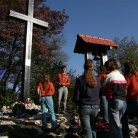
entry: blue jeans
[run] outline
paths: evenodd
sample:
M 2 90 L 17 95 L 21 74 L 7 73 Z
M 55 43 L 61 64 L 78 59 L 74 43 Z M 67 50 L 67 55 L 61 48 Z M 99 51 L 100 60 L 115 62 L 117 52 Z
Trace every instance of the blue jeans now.
M 109 123 L 108 112 L 108 99 L 107 101 L 106 96 L 101 96 L 101 102 L 100 100 L 101 107 L 101 111 L 103 119 L 103 123 Z
M 112 100 L 108 100 L 108 105 L 109 121 L 109 130 L 110 138 L 123 138 L 121 126 L 121 119 L 126 110 L 127 106 L 127 103 L 125 101 L 118 99 L 110 99 Z
M 61 106 L 61 111 L 64 112 L 66 111 L 66 106 L 68 94 L 68 88 L 65 86 L 61 87 L 59 87 L 58 92 L 58 113 L 60 109 Z M 61 100 L 63 96 L 63 101 L 61 104 Z M 62 107 L 61 105 L 62 103 Z
M 47 122 L 46 109 L 48 109 L 50 115 L 52 128 L 56 128 L 57 126 L 55 115 L 54 111 L 54 107 L 53 100 L 52 96 L 44 96 L 46 97 L 41 97 L 41 101 L 42 115 L 42 127 L 48 128 L 47 127 Z
M 96 118 L 98 114 L 99 108 L 85 107 L 79 107 L 79 110 L 78 110 L 81 123 L 82 127 L 84 131 L 84 135 L 85 134 L 87 138 L 96 138 Z

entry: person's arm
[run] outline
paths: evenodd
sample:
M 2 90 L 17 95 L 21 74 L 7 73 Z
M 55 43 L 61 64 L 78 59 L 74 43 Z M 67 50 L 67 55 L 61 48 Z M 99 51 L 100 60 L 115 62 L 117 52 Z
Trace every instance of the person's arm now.
M 103 84 L 102 82 L 101 92 L 100 90 L 101 95 L 106 95 L 106 90 L 108 86 L 108 84 L 110 81 L 110 80 L 108 76 L 107 75 L 104 79 Z
M 67 76 L 67 83 L 66 81 L 65 86 L 69 86 L 70 84 L 70 78 L 68 74 Z
M 128 88 L 130 84 L 131 80 L 129 77 L 124 78 L 126 79 L 126 88 Z
M 59 77 L 59 73 L 56 77 L 55 82 L 54 80 L 55 84 L 56 84 L 60 86 L 61 84 Z
M 131 82 L 130 78 L 128 77 L 124 78 L 126 79 L 126 96 L 127 94 L 127 90 Z
M 50 88 L 53 96 L 54 92 L 55 94 L 55 89 L 53 83 L 52 82 Z
M 37 92 L 39 96 L 41 96 L 41 92 L 40 88 L 37 88 Z
M 37 87 L 37 93 L 39 96 L 39 100 L 41 100 L 41 84 L 39 82 L 39 85 Z

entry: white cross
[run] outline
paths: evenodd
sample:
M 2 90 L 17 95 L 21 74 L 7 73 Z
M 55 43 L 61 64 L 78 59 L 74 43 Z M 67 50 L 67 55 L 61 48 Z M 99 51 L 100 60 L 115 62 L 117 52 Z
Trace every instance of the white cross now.
M 29 98 L 30 81 L 30 75 L 31 63 L 31 59 L 32 43 L 33 22 L 34 23 L 44 27 L 48 27 L 48 23 L 37 19 L 33 18 L 34 8 L 34 0 L 29 0 L 28 3 L 28 15 L 21 14 L 14 11 L 10 10 L 10 14 L 9 15 L 13 17 L 14 17 L 27 21 L 27 25 L 26 40 L 25 57 L 24 70 L 23 74 L 23 78 L 24 82 L 23 80 L 22 92 L 21 92 L 23 100 L 27 99 L 28 98 Z

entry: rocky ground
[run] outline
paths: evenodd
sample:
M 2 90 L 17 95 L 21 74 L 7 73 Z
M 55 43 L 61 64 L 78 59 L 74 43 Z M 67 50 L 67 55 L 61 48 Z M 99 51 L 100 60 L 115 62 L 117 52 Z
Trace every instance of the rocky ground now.
M 56 131 L 48 130 L 43 131 L 41 127 L 41 112 L 38 112 L 38 114 L 33 116 L 27 115 L 27 114 L 22 118 L 15 118 L 12 113 L 13 112 L 9 111 L 3 115 L 0 116 L 0 138 L 82 138 L 82 128 L 81 130 L 79 119 L 77 114 L 64 114 L 56 115 L 57 121 L 60 126 Z M 109 132 L 108 127 L 106 128 L 97 127 L 97 138 L 109 138 Z M 131 138 L 138 138 L 138 127 L 135 123 L 135 122 L 131 120 L 130 122 L 130 126 L 129 126 L 131 131 L 130 132 Z M 49 117 L 48 122 L 48 127 L 51 128 L 50 119 Z M 99 122 L 101 121 L 101 117 L 100 116 L 97 118 L 97 122 Z

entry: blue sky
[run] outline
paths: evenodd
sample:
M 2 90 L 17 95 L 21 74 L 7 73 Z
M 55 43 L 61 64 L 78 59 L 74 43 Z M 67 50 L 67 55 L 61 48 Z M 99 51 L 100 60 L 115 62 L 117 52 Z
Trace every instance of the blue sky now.
M 138 0 L 47 0 L 45 4 L 50 7 L 51 11 L 52 10 L 62 11 L 62 9 L 66 9 L 66 15 L 70 16 L 69 17 L 69 20 L 65 26 L 64 31 L 65 39 L 68 41 L 63 49 L 70 57 L 70 58 L 67 65 L 67 70 L 71 69 L 76 70 L 80 75 L 83 72 L 84 56 L 83 54 L 78 54 L 73 52 L 77 38 L 77 34 L 89 35 L 92 36 L 104 38 L 113 40 L 116 37 L 122 39 L 126 36 L 130 37 L 128 38 L 134 37 L 134 38 L 138 43 L 138 7 L 137 9 L 138 4 Z

